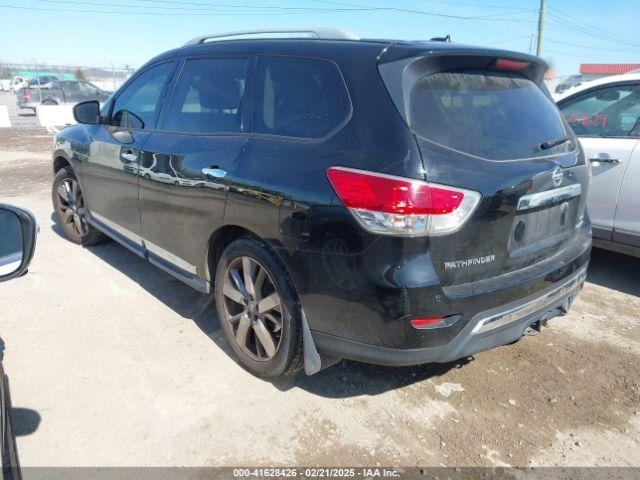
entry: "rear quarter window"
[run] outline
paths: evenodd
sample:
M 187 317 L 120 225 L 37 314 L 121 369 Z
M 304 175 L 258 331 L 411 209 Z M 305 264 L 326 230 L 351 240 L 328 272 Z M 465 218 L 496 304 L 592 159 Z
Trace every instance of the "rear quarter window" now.
M 291 57 L 260 57 L 258 62 L 253 119 L 253 131 L 257 133 L 289 137 L 317 139 L 327 136 L 341 126 L 351 113 L 351 107 L 349 98 L 343 78 L 337 66 L 331 61 L 319 59 Z
M 482 71 L 458 71 L 429 74 L 416 82 L 410 92 L 409 124 L 416 134 L 439 145 L 479 157 L 495 160 L 503 160 L 527 158 L 555 153 L 572 148 L 571 142 L 543 152 L 540 145 L 545 142 L 566 137 L 567 133 L 557 107 L 552 101 L 533 81 L 513 73 Z

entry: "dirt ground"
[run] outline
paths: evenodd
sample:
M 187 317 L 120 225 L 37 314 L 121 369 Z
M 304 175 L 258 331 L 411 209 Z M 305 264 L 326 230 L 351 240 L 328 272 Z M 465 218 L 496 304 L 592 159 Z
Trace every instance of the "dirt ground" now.
M 345 361 L 310 378 L 302 374 L 281 382 L 265 382 L 246 373 L 234 361 L 215 316 L 212 298 L 195 292 L 114 243 L 83 249 L 63 239 L 52 220 L 50 198 L 51 171 L 49 154 L 52 138 L 41 129 L 0 130 L 0 202 L 27 207 L 37 216 L 41 229 L 36 254 L 28 275 L 0 285 L 1 335 L 5 343 L 5 367 L 10 379 L 19 433 L 18 446 L 24 466 L 324 465 L 449 466 L 640 466 L 640 260 L 595 249 L 587 283 L 568 316 L 553 320 L 543 332 L 460 363 L 391 369 Z

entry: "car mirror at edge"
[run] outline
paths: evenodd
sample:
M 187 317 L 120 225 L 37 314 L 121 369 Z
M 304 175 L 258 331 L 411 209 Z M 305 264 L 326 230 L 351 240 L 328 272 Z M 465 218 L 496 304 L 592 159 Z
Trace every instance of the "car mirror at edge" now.
M 38 228 L 35 218 L 29 211 L 12 206 L 0 204 L 0 281 L 5 281 L 20 276 L 26 272 L 34 253 Z

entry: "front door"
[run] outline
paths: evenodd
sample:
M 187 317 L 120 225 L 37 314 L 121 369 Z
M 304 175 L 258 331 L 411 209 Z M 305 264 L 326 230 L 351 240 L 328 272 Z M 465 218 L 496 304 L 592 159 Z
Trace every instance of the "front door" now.
M 560 104 L 560 108 L 566 120 L 580 139 L 587 158 L 591 163 L 593 179 L 588 199 L 588 210 L 593 226 L 594 237 L 612 241 L 617 204 L 624 175 L 632 153 L 638 144 L 638 138 L 634 134 L 634 129 L 640 115 L 640 85 L 636 83 L 622 83 L 611 85 L 600 86 L 564 100 Z
M 167 62 L 152 67 L 142 72 L 127 85 L 115 99 L 109 117 L 104 124 L 96 126 L 86 157 L 79 159 L 80 177 L 84 194 L 90 213 L 90 222 L 102 230 L 106 230 L 116 239 L 139 254 L 144 255 L 141 233 L 138 193 L 138 180 L 141 152 L 155 126 L 162 103 L 162 98 L 175 66 L 175 62 Z
M 249 58 L 215 58 L 199 57 L 186 59 L 175 87 L 163 121 L 157 132 L 151 135 L 145 146 L 140 166 L 140 201 L 142 234 L 150 261 L 200 290 L 208 291 L 207 255 L 208 243 L 212 235 L 222 224 L 229 183 L 247 142 L 249 104 L 245 94 L 250 62 Z

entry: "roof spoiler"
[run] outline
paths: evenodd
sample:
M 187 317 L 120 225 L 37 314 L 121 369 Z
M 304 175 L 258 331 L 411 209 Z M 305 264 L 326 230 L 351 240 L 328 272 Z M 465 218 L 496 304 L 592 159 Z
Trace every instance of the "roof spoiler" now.
M 389 92 L 396 106 L 405 117 L 408 110 L 409 93 L 413 85 L 423 77 L 432 73 L 462 70 L 505 71 L 516 72 L 542 86 L 544 75 L 549 65 L 539 57 L 509 51 L 460 46 L 449 43 L 431 44 L 425 43 L 419 46 L 411 46 L 392 44 L 380 56 L 378 62 L 378 69 Z

